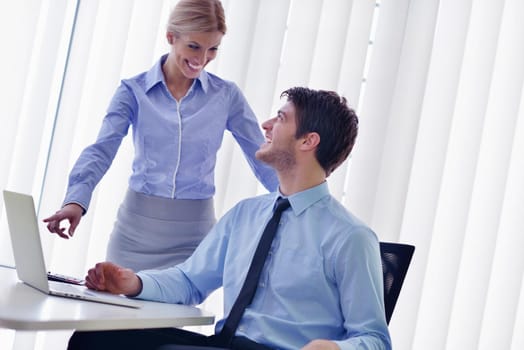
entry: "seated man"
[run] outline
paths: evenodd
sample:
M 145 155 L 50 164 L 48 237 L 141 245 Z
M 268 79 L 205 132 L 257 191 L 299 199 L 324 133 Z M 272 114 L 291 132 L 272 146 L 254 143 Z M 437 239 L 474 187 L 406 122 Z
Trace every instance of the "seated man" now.
M 281 95 L 287 99 L 274 118 L 262 123 L 267 139 L 255 156 L 276 169 L 280 183 L 278 192 L 243 200 L 223 216 L 187 261 L 165 270 L 149 270 L 136 273 L 108 262 L 99 263 L 87 273 L 86 282 L 89 288 L 167 303 L 200 304 L 212 291 L 224 287 L 224 313 L 227 317 L 217 322 L 215 335 L 209 337 L 175 328 L 163 329 L 90 332 L 75 332 L 69 343 L 69 349 L 157 349 L 185 349 L 184 344 L 231 349 L 391 349 L 391 343 L 384 313 L 382 271 L 378 240 L 374 232 L 350 213 L 329 193 L 326 179 L 350 154 L 357 134 L 358 117 L 337 93 L 298 87 L 286 90 Z M 261 274 L 253 276 L 250 265 L 254 255 L 259 255 L 258 246 L 266 226 L 280 197 L 289 199 L 290 208 L 283 211 L 275 237 L 269 240 L 269 253 L 262 253 Z M 256 287 L 255 295 L 246 297 L 243 285 L 248 272 Z

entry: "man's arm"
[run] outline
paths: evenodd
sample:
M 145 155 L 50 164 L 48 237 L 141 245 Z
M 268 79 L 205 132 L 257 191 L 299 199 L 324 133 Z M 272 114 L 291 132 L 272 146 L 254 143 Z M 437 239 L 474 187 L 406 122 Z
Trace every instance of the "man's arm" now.
M 215 225 L 188 259 L 178 265 L 162 270 L 145 270 L 137 273 L 143 285 L 140 293 L 137 298 L 162 302 L 194 305 L 202 303 L 208 295 L 218 288 L 222 286 L 225 257 L 228 249 L 229 235 L 238 222 L 235 218 L 237 205 L 225 214 Z
M 357 226 L 352 229 L 346 240 L 339 245 L 335 265 L 337 282 L 340 292 L 340 303 L 344 317 L 344 323 L 348 336 L 347 340 L 335 341 L 340 349 L 368 349 L 387 350 L 391 349 L 391 341 L 386 321 L 383 300 L 383 282 L 379 243 L 375 234 L 368 228 L 364 226 Z

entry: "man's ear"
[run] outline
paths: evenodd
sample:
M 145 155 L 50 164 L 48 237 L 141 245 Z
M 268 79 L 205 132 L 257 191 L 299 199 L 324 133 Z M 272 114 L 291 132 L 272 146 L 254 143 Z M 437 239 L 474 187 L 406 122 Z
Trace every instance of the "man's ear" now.
M 303 140 L 301 145 L 301 149 L 307 150 L 311 150 L 316 148 L 319 145 L 320 141 L 320 136 L 318 133 L 314 132 L 310 132 L 303 136 Z

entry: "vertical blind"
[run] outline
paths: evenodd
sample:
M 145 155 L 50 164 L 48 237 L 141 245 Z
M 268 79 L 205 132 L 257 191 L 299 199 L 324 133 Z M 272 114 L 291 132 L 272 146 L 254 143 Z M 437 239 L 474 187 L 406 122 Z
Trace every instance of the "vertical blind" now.
M 352 157 L 331 175 L 328 181 L 332 194 L 373 228 L 381 240 L 415 244 L 416 252 L 390 325 L 394 349 L 524 349 L 524 254 L 519 253 L 524 244 L 524 32 L 522 0 L 395 0 L 223 0 L 228 27 L 217 57 L 208 70 L 239 84 L 261 122 L 273 115 L 280 104 L 279 95 L 285 88 L 300 85 L 337 91 L 346 96 L 360 117 L 360 131 Z M 95 139 L 109 101 L 120 80 L 147 70 L 168 48 L 165 38 L 166 18 L 177 0 L 21 0 L 0 3 L 0 36 L 4 47 L 0 60 L 0 96 L 2 104 L 0 139 L 0 187 L 34 195 L 40 219 L 51 214 L 61 205 L 69 171 L 82 149 Z M 89 212 L 83 219 L 73 239 L 65 241 L 41 232 L 49 269 L 82 276 L 88 267 L 104 258 L 107 239 L 127 184 L 133 152 L 128 136 L 108 173 L 97 187 Z M 217 218 L 242 198 L 263 193 L 232 138 L 227 134 L 218 155 L 215 202 Z M 69 332 L 18 332 L 0 329 L 1 349 L 64 349 Z M 0 203 L 0 264 L 13 265 L 3 203 Z M 219 290 L 202 306 L 222 316 Z M 212 332 L 212 327 L 202 327 L 202 332 Z

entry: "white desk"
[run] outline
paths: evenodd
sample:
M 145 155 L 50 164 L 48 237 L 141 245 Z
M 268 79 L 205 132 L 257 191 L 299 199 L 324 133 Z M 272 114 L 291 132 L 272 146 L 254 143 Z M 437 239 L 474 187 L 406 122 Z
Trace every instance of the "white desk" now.
M 110 305 L 47 295 L 19 281 L 15 269 L 0 267 L 0 328 L 6 328 L 18 330 L 98 330 L 148 328 L 176 327 L 214 324 L 214 316 L 210 313 L 196 307 L 143 301 L 143 308 L 137 309 Z

